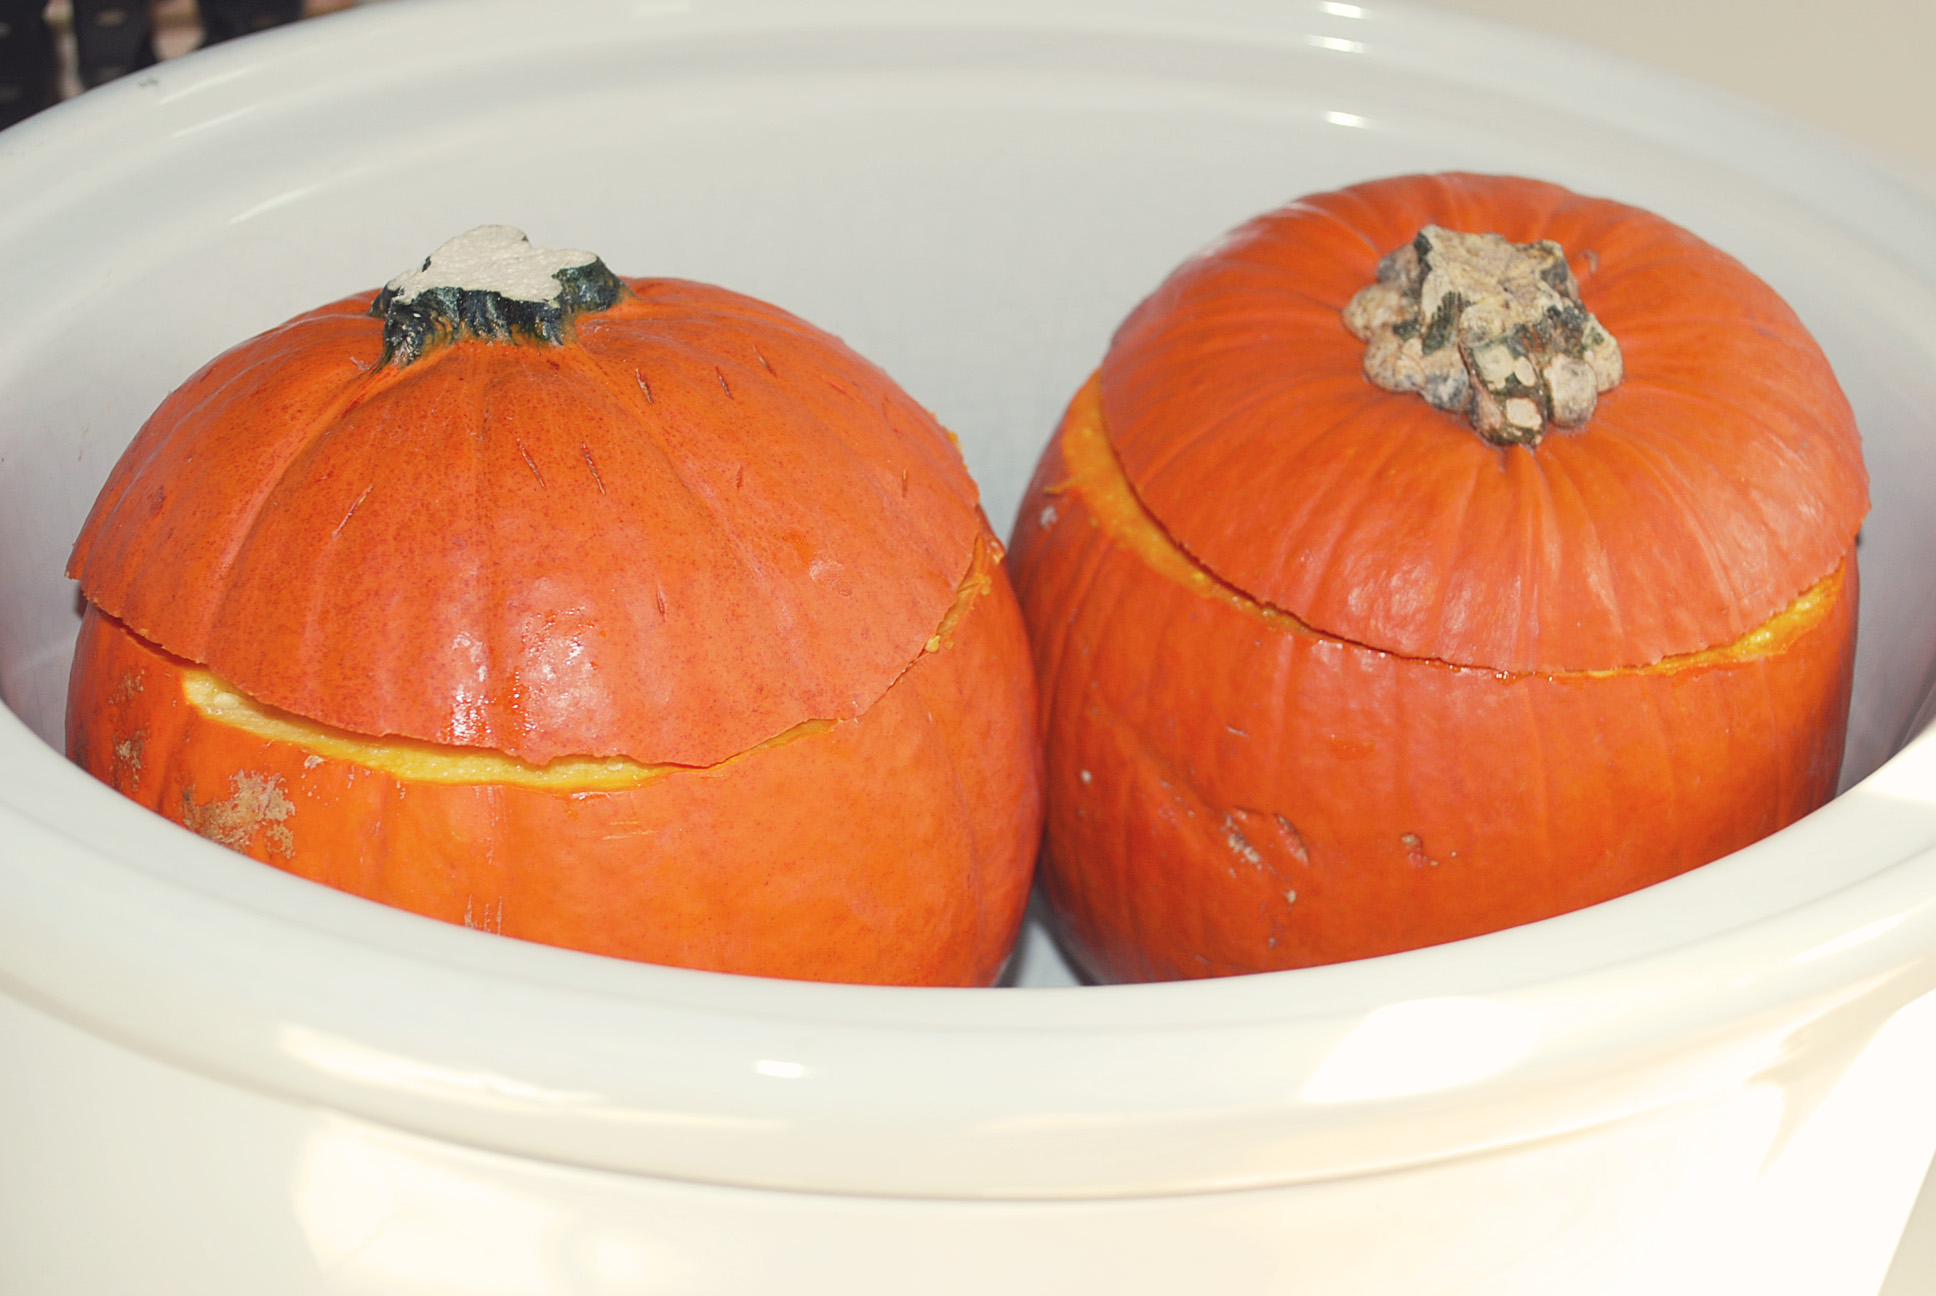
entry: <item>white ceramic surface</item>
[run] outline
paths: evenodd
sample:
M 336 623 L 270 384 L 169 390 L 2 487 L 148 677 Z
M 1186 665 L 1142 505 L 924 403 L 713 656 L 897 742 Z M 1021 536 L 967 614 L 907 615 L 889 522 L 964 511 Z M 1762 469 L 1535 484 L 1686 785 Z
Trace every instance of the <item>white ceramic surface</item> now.
M 449 1292 L 1057 1290 L 1389 1292 L 1875 1292 L 1936 1138 L 1936 740 L 1917 740 L 1936 663 L 1936 604 L 1923 590 L 1936 539 L 1936 210 L 1827 141 L 1677 81 L 1541 39 L 1402 7 L 1250 0 L 580 3 L 428 0 L 339 16 L 160 67 L 0 135 L 0 696 L 0 1103 L 0 1291 Z M 550 244 L 596 248 L 618 270 L 706 277 L 776 301 L 846 336 L 958 430 L 998 525 L 1008 520 L 1045 433 L 1124 312 L 1180 257 L 1241 218 L 1301 192 L 1395 171 L 1455 166 L 1528 172 L 1654 207 L 1735 252 L 1790 297 L 1834 360 L 1866 432 L 1877 505 L 1863 542 L 1864 609 L 1849 779 L 1880 771 L 1792 830 L 1688 876 L 1596 909 L 1468 942 L 1340 967 L 1195 985 L 943 993 L 787 984 L 626 965 L 449 928 L 306 885 L 160 823 L 69 767 L 55 752 L 75 596 L 58 569 L 94 491 L 148 409 L 210 354 L 305 307 L 387 279 L 458 229 L 503 220 Z M 1024 982 L 1059 979 L 1038 944 Z

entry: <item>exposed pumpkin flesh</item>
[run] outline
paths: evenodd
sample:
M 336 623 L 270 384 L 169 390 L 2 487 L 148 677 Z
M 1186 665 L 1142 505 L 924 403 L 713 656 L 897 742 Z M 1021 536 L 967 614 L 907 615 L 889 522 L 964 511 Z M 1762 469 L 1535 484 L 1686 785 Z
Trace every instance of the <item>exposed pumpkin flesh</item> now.
M 1572 671 L 1636 666 L 1730 642 L 1770 619 L 1844 558 L 1869 507 L 1854 413 L 1796 312 L 1738 261 L 1689 232 L 1638 208 L 1522 178 L 1455 174 L 1399 177 L 1305 198 L 1253 220 L 1181 266 L 1123 322 L 1101 364 L 1103 409 L 1125 476 L 1184 549 L 1219 577 L 1339 638 L 1407 656 L 1515 671 Z M 1546 268 L 1578 286 L 1580 305 L 1538 309 L 1564 354 L 1578 328 L 1594 387 L 1620 373 L 1576 431 L 1549 429 L 1536 446 L 1491 444 L 1464 416 L 1368 381 L 1366 344 L 1350 330 L 1350 303 L 1378 274 L 1381 255 L 1414 241 L 1422 227 L 1496 235 L 1516 246 L 1557 244 L 1567 256 Z M 1444 287 L 1425 333 L 1449 330 L 1505 405 L 1546 380 L 1523 386 L 1518 360 L 1553 360 L 1524 319 L 1504 331 L 1490 306 L 1459 323 L 1449 305 L 1482 292 L 1475 275 Z M 1598 331 L 1618 339 L 1618 365 L 1588 341 Z M 1566 419 L 1587 413 L 1581 392 Z
M 210 668 L 254 699 L 355 732 L 495 749 L 541 764 L 583 752 L 709 766 L 812 717 L 858 716 L 918 653 L 952 600 L 983 522 L 964 462 L 937 422 L 873 366 L 831 337 L 768 304 L 694 283 L 634 278 L 613 308 L 577 320 L 568 347 L 458 339 L 405 366 L 383 363 L 386 330 L 366 293 L 311 313 L 218 358 L 164 401 L 117 465 L 76 545 L 71 568 L 89 601 L 167 651 Z
M 1254 598 L 1204 568 L 1173 539 L 1139 499 L 1124 474 L 1106 431 L 1096 380 L 1092 379 L 1074 400 L 1063 430 L 1061 447 L 1066 476 L 1046 486 L 1050 495 L 1076 493 L 1112 543 L 1123 547 L 1158 574 L 1287 632 L 1333 639 L 1289 613 Z M 1693 652 L 1671 655 L 1646 665 L 1599 670 L 1502 671 L 1498 674 L 1590 678 L 1659 673 L 1775 655 L 1820 624 L 1839 597 L 1845 582 L 1845 565 L 1838 565 L 1785 608 L 1731 642 Z
M 759 975 L 879 983 L 986 984 L 999 971 L 1023 914 L 1040 823 L 1040 760 L 990 759 L 989 752 L 1030 751 L 1037 708 L 1029 675 L 997 668 L 1027 651 L 1018 609 L 1000 570 L 1001 545 L 984 534 L 953 605 L 929 642 L 875 704 L 857 718 L 810 721 L 704 768 L 571 757 L 539 768 L 500 753 L 365 737 L 260 707 L 206 672 L 161 652 L 93 609 L 84 623 L 70 698 L 69 755 L 137 802 L 255 859 L 337 889 L 456 924 L 621 958 Z
M 641 762 L 622 757 L 566 756 L 540 765 L 494 750 L 430 743 L 402 737 L 372 737 L 318 722 L 256 701 L 205 668 L 183 663 L 180 672 L 181 695 L 206 718 L 270 741 L 293 744 L 326 759 L 347 761 L 412 782 L 447 784 L 501 784 L 560 790 L 612 790 L 645 786 L 677 771 L 719 767 L 725 760 L 705 766 Z M 941 652 L 976 600 L 993 589 L 992 571 L 1002 558 L 999 543 L 989 536 L 976 548 L 970 570 L 923 653 Z M 830 729 L 836 721 L 829 717 L 804 721 L 726 760 L 734 760 Z
M 1101 979 L 1143 980 L 1233 974 L 1362 958 L 1467 937 L 1594 904 L 1738 850 L 1815 808 L 1834 793 L 1851 678 L 1858 581 L 1852 560 L 1749 633 L 1717 647 L 1619 670 L 1520 672 L 1411 657 L 1327 635 L 1219 580 L 1157 524 L 1118 470 L 1092 385 L 1074 400 L 1022 506 L 1011 562 L 1041 680 L 1050 801 L 1041 877 L 1070 954 Z

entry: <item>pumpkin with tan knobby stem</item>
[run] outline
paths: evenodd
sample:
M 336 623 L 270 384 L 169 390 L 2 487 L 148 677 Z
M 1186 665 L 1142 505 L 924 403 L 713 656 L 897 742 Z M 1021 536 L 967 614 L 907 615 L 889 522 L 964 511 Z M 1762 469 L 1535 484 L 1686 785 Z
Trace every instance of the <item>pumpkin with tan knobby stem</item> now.
M 619 279 L 591 254 L 540 252 L 514 230 L 489 226 L 453 241 L 390 287 L 305 314 L 220 356 L 164 401 L 111 473 L 70 563 L 87 601 L 68 701 L 69 754 L 107 783 L 203 835 L 298 875 L 422 914 L 541 942 L 651 962 L 806 979 L 982 985 L 996 976 L 1019 927 L 1040 828 L 1040 771 L 1027 647 L 1010 586 L 958 450 L 929 414 L 839 341 L 775 307 L 714 287 L 672 280 Z
M 1044 455 L 1017 522 L 1011 558 L 1042 681 L 1050 794 L 1043 883 L 1069 949 L 1094 975 L 1117 980 L 1206 976 L 1331 963 L 1453 940 L 1567 912 L 1669 877 L 1756 841 L 1834 795 L 1846 725 L 1856 621 L 1856 535 L 1868 505 L 1851 411 L 1820 351 L 1779 296 L 1724 253 L 1649 212 L 1525 179 L 1448 174 L 1390 179 L 1308 198 L 1254 220 L 1183 266 L 1129 316 Z

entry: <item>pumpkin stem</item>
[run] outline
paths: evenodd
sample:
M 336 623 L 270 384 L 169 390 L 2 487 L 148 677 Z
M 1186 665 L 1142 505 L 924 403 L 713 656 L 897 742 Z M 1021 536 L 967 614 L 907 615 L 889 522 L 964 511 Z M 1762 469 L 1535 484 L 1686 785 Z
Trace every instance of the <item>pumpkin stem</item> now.
M 1358 292 L 1344 310 L 1344 321 L 1353 334 L 1367 343 L 1363 368 L 1371 382 L 1389 391 L 1419 393 L 1431 406 L 1467 415 L 1479 434 L 1492 444 L 1537 446 L 1549 421 L 1561 427 L 1579 427 L 1591 418 L 1598 396 L 1621 381 L 1623 366 L 1619 345 L 1584 307 L 1563 249 L 1551 240 L 1515 245 L 1499 234 L 1471 234 L 1426 225 L 1412 241 L 1379 261 L 1377 282 Z
M 393 278 L 373 302 L 370 314 L 384 320 L 384 361 L 407 365 L 432 347 L 468 337 L 486 341 L 526 340 L 551 345 L 563 345 L 575 315 L 609 309 L 625 292 L 623 284 L 594 253 L 534 248 L 523 232 L 507 225 L 481 226 L 445 242 L 415 270 Z

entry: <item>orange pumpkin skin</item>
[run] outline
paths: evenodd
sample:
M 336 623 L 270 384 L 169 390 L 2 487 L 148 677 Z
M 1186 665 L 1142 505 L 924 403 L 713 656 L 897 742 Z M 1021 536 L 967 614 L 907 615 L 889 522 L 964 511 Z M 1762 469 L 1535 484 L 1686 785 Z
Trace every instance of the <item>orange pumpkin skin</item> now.
M 644 762 L 715 763 L 808 719 L 858 716 L 918 654 L 954 597 L 984 523 L 973 483 L 948 435 L 885 374 L 827 334 L 775 307 L 712 285 L 634 278 L 614 307 L 582 318 L 561 347 L 457 339 L 404 367 L 385 362 L 384 327 L 364 293 L 299 317 L 218 357 L 160 404 L 105 483 L 68 565 L 89 600 L 166 650 L 209 667 L 253 699 L 348 730 L 494 749 L 538 763 L 569 755 L 625 755 Z
M 1471 936 L 1593 904 L 1697 866 L 1782 827 L 1834 794 L 1846 724 L 1856 619 L 1855 537 L 1868 503 L 1854 418 L 1818 347 L 1780 297 L 1726 255 L 1648 212 L 1510 176 L 1405 176 L 1304 199 L 1249 223 L 1185 264 L 1130 315 L 1048 451 L 1018 518 L 1012 558 L 1042 685 L 1050 794 L 1043 883 L 1072 954 L 1099 978 L 1131 980 L 1233 974 L 1361 958 Z M 1371 383 L 1344 311 L 1386 256 L 1432 226 L 1562 245 L 1584 305 L 1621 344 L 1626 372 L 1582 425 L 1529 445 L 1491 445 L 1462 417 Z
M 185 826 L 304 877 L 450 921 L 621 957 L 792 978 L 980 984 L 994 977 L 1017 931 L 1039 839 L 1042 799 L 1033 678 L 1012 592 L 959 450 L 930 414 L 840 341 L 775 307 L 707 284 L 617 277 L 589 254 L 568 254 L 549 305 L 519 280 L 484 277 L 356 296 L 303 315 L 218 357 L 162 403 L 109 476 L 68 566 L 90 606 L 70 683 L 69 754 L 99 776 Z M 253 728 L 183 705 L 184 687 L 211 679 L 295 730 Z M 429 746 L 439 764 L 384 764 L 378 753 Z M 494 226 L 463 237 L 501 247 L 524 236 Z
M 1040 770 L 1029 760 L 989 760 L 989 753 L 1034 750 L 1034 691 L 1008 667 L 1027 653 L 1019 614 L 991 536 L 981 545 L 962 616 L 861 716 L 801 732 L 706 769 L 669 769 L 635 787 L 578 790 L 417 779 L 230 724 L 197 708 L 183 694 L 190 667 L 91 607 L 84 620 L 70 695 L 69 754 L 87 770 L 143 805 L 260 861 L 344 891 L 429 916 L 528 940 L 642 961 L 797 979 L 897 984 L 986 985 L 997 976 L 1021 923 L 1040 824 Z M 991 696 L 990 680 L 1022 681 Z
M 1042 686 L 1049 790 L 1042 882 L 1069 952 L 1097 978 L 1130 981 L 1227 975 L 1349 960 L 1454 940 L 1580 908 L 1672 876 L 1759 839 L 1820 805 L 1835 793 L 1849 699 L 1857 602 L 1853 546 L 1805 615 L 1768 628 L 1765 651 L 1747 644 L 1637 670 L 1511 673 L 1400 656 L 1324 635 L 1229 588 L 1191 561 L 1142 510 L 1106 448 L 1095 381 L 1078 395 L 1041 464 L 1019 516 L 1012 558 Z
M 1101 402 L 1109 437 L 1133 489 L 1179 544 L 1222 580 L 1337 637 L 1409 656 L 1516 671 L 1630 667 L 1734 642 L 1839 564 L 1868 509 L 1867 480 L 1852 412 L 1824 356 L 1788 304 L 1732 257 L 1647 211 L 1521 178 L 1454 174 L 1398 177 L 1306 198 L 1251 222 L 1178 269 L 1119 329 L 1101 366 Z M 1351 296 L 1377 278 L 1379 260 L 1430 224 L 1562 245 L 1586 306 L 1620 343 L 1626 371 L 1581 428 L 1555 430 L 1535 447 L 1488 445 L 1464 418 L 1370 383 L 1362 372 L 1366 348 L 1342 323 Z

